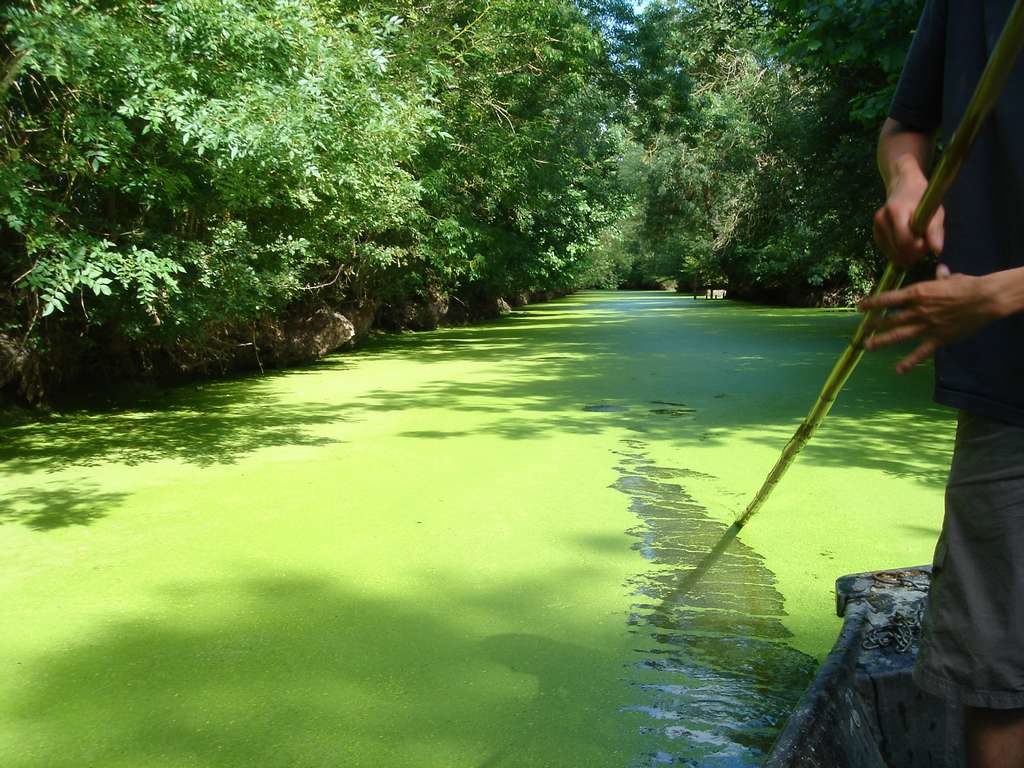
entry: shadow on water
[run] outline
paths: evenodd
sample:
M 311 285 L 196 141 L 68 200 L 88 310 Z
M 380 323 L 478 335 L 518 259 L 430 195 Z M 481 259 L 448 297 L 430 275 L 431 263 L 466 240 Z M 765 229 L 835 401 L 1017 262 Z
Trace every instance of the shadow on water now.
M 533 634 L 479 632 L 477 620 L 508 611 L 502 602 L 489 602 L 512 590 L 518 595 L 514 616 L 523 619 L 547 604 L 558 587 L 549 577 L 486 589 L 453 578 L 446 581 L 446 598 L 454 605 L 471 592 L 479 604 L 461 607 L 461 621 L 423 606 L 436 584 L 402 596 L 373 596 L 361 587 L 349 589 L 333 580 L 295 576 L 197 581 L 152 595 L 161 611 L 144 619 L 120 619 L 58 651 L 16 669 L 32 683 L 0 703 L 0 750 L 7 768 L 80 768 L 84 766 L 215 766 L 219 768 L 290 768 L 310 766 L 538 768 L 626 764 L 630 748 L 617 726 L 618 657 L 605 651 Z
M 358 350 L 306 368 L 167 391 L 150 400 L 101 409 L 84 409 L 40 423 L 4 428 L 0 442 L 0 477 L 111 463 L 133 466 L 168 459 L 204 466 L 233 463 L 255 451 L 269 447 L 326 445 L 331 425 L 384 413 L 409 412 L 410 427 L 399 435 L 421 440 L 471 439 L 480 433 L 517 441 L 560 433 L 598 434 L 616 422 L 661 443 L 683 446 L 719 443 L 735 433 L 779 451 L 805 413 L 858 318 L 848 313 L 767 309 L 671 295 L 585 294 L 529 308 L 493 324 L 377 339 Z M 897 382 L 886 356 L 866 358 L 805 454 L 819 466 L 862 466 L 938 487 L 944 482 L 950 447 L 951 414 L 927 404 L 927 371 Z M 487 376 L 451 376 L 448 368 L 408 386 L 394 384 L 344 397 L 321 385 L 305 396 L 295 394 L 310 377 L 357 376 L 360 365 L 380 360 L 400 360 L 429 373 L 434 364 L 452 363 L 486 368 Z M 461 416 L 456 428 L 415 428 L 417 411 L 441 410 Z M 107 499 L 89 501 L 83 489 L 81 508 L 101 508 Z M 31 512 L 2 516 L 0 520 L 32 519 Z M 76 513 L 63 516 L 84 523 L 97 517 Z
M 39 488 L 22 489 L 0 497 L 0 525 L 7 523 L 20 523 L 35 531 L 46 531 L 73 526 L 86 526 L 104 517 L 124 499 L 126 494 L 103 491 L 94 484 L 79 483 L 73 487 Z
M 856 315 L 808 310 L 777 310 L 676 297 L 672 295 L 584 294 L 524 310 L 493 324 L 376 339 L 356 351 L 304 368 L 165 392 L 152 401 L 105 409 L 86 409 L 41 423 L 5 429 L 0 444 L 0 475 L 113 462 L 133 465 L 170 458 L 203 466 L 232 462 L 262 447 L 329 443 L 316 428 L 373 414 L 434 409 L 496 417 L 454 429 L 409 429 L 402 436 L 430 440 L 471 437 L 479 432 L 519 440 L 557 432 L 598 433 L 608 426 L 600 419 L 586 418 L 585 408 L 633 418 L 648 437 L 681 445 L 717 442 L 736 432 L 771 432 L 750 438 L 780 449 L 806 411 L 857 321 Z M 842 430 L 820 430 L 812 446 L 817 463 L 828 466 L 865 466 L 935 484 L 943 482 L 949 450 L 949 412 L 927 405 L 927 372 L 898 383 L 889 369 L 888 357 L 866 359 L 834 408 L 831 420 L 843 419 Z M 289 384 L 310 376 L 357 375 L 361 361 L 403 360 L 425 368 L 445 363 L 498 366 L 488 377 L 451 377 L 446 371 L 415 385 L 370 389 L 344 400 L 321 388 L 318 400 L 302 400 L 287 392 Z
M 649 717 L 645 731 L 664 741 L 643 766 L 655 764 L 737 768 L 759 765 L 814 672 L 816 661 L 786 645 L 790 634 L 783 625 L 783 598 L 774 588 L 774 577 L 758 554 L 737 539 L 724 537 L 728 527 L 713 519 L 687 493 L 684 485 L 690 471 L 652 466 L 645 453 L 646 442 L 628 439 L 619 454 L 619 478 L 614 487 L 631 498 L 631 508 L 642 521 L 631 533 L 638 539 L 634 546 L 653 566 L 632 583 L 639 601 L 634 607 L 630 623 L 638 644 L 634 681 L 647 695 L 647 702 L 633 708 Z M 717 556 L 709 561 L 708 552 L 717 550 Z
M 281 373 L 262 380 L 244 379 L 213 383 L 202 387 L 173 389 L 148 400 L 138 400 L 122 406 L 84 409 L 3 430 L 0 442 L 0 476 L 20 477 L 32 472 L 52 474 L 74 467 L 97 467 L 108 463 L 132 467 L 164 460 L 175 460 L 202 467 L 234 463 L 257 450 L 287 446 L 323 446 L 337 442 L 317 431 L 349 419 L 342 405 L 311 402 L 290 402 L 268 390 L 274 381 L 288 374 Z M 113 493 L 77 479 L 51 488 L 45 484 L 0 492 L 0 524 L 18 522 L 38 531 L 90 524 L 106 516 L 127 494 Z
M 116 407 L 83 409 L 47 419 L 39 423 L 6 429 L 0 447 L 0 474 L 60 470 L 70 466 L 94 466 L 113 462 L 131 466 L 167 459 L 176 459 L 200 466 L 231 463 L 260 448 L 289 445 L 324 445 L 331 441 L 312 432 L 314 427 L 346 420 L 347 415 L 339 405 L 303 402 L 291 403 L 269 391 L 271 382 L 289 374 L 279 373 L 262 380 L 251 378 L 223 381 L 199 387 L 170 389 L 154 398 Z
M 772 450 L 781 450 L 810 406 L 859 319 L 856 313 L 768 309 L 723 302 L 704 302 L 663 294 L 644 297 L 588 294 L 520 312 L 498 324 L 392 340 L 378 347 L 374 355 L 411 356 L 428 364 L 455 360 L 499 366 L 487 380 L 433 380 L 408 390 L 380 389 L 368 391 L 351 404 L 351 414 L 442 409 L 495 416 L 472 429 L 406 431 L 409 438 L 466 438 L 480 431 L 518 441 L 556 433 L 598 434 L 609 426 L 599 418 L 581 418 L 585 413 L 619 415 L 651 439 L 678 445 L 717 444 L 737 433 Z M 833 467 L 861 466 L 933 486 L 944 484 L 950 450 L 952 412 L 930 404 L 930 373 L 925 368 L 899 380 L 892 372 L 896 351 L 869 355 L 848 384 L 825 427 L 818 432 L 807 453 L 818 466 Z
M 787 646 L 782 599 L 759 555 L 735 540 L 694 590 L 683 593 L 678 586 L 726 531 L 686 493 L 688 471 L 657 467 L 644 454 L 655 441 L 681 448 L 718 443 L 737 433 L 779 451 L 803 416 L 857 319 L 848 315 L 750 308 L 673 296 L 587 295 L 530 309 L 496 324 L 380 340 L 351 355 L 280 374 L 175 390 L 150 403 L 77 413 L 4 431 L 0 449 L 0 481 L 34 471 L 42 477 L 0 498 L 0 523 L 18 523 L 39 531 L 97 521 L 122 499 L 100 487 L 50 485 L 47 473 L 67 467 L 177 460 L 201 467 L 234 463 L 265 447 L 330 445 L 330 425 L 386 413 L 408 413 L 401 439 L 441 442 L 485 435 L 520 441 L 560 433 L 597 434 L 626 426 L 639 436 L 623 446 L 617 483 L 641 521 L 632 535 L 651 567 L 630 584 L 638 596 L 630 621 L 637 654 L 626 675 L 642 702 L 620 713 L 624 696 L 608 697 L 607 677 L 622 675 L 619 652 L 587 646 L 588 625 L 576 627 L 579 643 L 516 630 L 478 636 L 464 627 L 496 620 L 527 629 L 551 602 L 590 574 L 562 568 L 535 580 L 485 590 L 435 575 L 419 594 L 377 596 L 327 580 L 287 577 L 196 584 L 165 595 L 159 618 L 114 622 L 72 645 L 17 670 L 29 680 L 3 707 L 13 712 L 17 733 L 0 734 L 13 768 L 77 768 L 81 766 L 410 766 L 471 764 L 484 768 L 603 765 L 626 749 L 621 765 L 747 766 L 757 763 L 811 673 L 813 661 Z M 899 389 L 883 358 L 865 361 L 832 414 L 842 429 L 822 428 L 807 451 L 823 467 L 865 466 L 934 486 L 942 483 L 949 449 L 949 414 L 925 405 L 926 374 Z M 340 396 L 312 378 L 348 375 L 343 369 L 390 358 L 435 371 L 435 376 Z M 424 409 L 482 418 L 451 418 L 451 430 L 415 421 Z M 623 735 L 627 718 L 643 722 L 645 749 Z M 579 544 L 592 552 L 615 549 L 613 540 L 582 537 Z M 452 375 L 451 362 L 469 366 L 472 376 Z

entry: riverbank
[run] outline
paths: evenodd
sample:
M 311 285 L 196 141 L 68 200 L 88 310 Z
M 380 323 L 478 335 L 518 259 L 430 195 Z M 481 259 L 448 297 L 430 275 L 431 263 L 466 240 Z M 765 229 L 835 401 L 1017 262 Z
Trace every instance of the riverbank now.
M 500 318 L 515 308 L 568 295 L 568 291 L 517 292 L 506 297 L 495 294 L 474 293 L 463 296 L 427 290 L 424 295 L 397 303 L 364 299 L 335 305 L 324 300 L 296 304 L 280 316 L 267 314 L 250 325 L 227 325 L 211 328 L 197 338 L 178 337 L 144 341 L 121 328 L 65 325 L 54 319 L 47 344 L 32 345 L 0 332 L 0 408 L 14 412 L 20 407 L 45 407 L 62 403 L 73 405 L 100 392 L 125 393 L 154 386 L 161 387 L 249 372 L 273 370 L 305 365 L 337 351 L 353 348 L 374 333 L 433 330 L 442 327 L 470 325 Z
M 1 597 L 7 618 L 0 657 L 16 674 L 0 679 L 0 763 L 21 768 L 108 766 L 386 765 L 401 768 L 462 766 L 649 766 L 659 753 L 714 764 L 754 765 L 838 630 L 830 591 L 836 574 L 928 561 L 941 516 L 942 484 L 952 438 L 952 416 L 930 404 L 927 369 L 899 379 L 891 371 L 894 353 L 867 357 L 829 418 L 757 520 L 743 532 L 733 566 L 710 576 L 704 591 L 668 605 L 678 622 L 659 628 L 657 614 L 678 573 L 749 499 L 803 415 L 857 319 L 852 313 L 772 309 L 657 294 L 588 293 L 522 309 L 495 323 L 379 338 L 306 367 L 164 390 L 129 405 L 115 403 L 5 430 L 0 446 Z

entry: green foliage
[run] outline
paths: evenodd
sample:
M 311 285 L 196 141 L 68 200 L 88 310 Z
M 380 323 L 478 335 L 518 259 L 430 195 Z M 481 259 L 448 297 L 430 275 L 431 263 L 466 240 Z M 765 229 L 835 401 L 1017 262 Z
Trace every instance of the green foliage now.
M 0 278 L 14 289 L 7 302 L 31 340 L 43 343 L 63 325 L 85 333 L 96 327 L 145 342 L 171 346 L 279 314 L 312 296 L 339 304 L 407 301 L 424 292 L 498 294 L 573 285 L 591 245 L 622 203 L 614 161 L 625 136 L 614 124 L 625 93 L 598 25 L 608 9 L 564 0 L 358 4 L 324 0 L 160 0 L 117 4 L 104 0 L 24 0 L 0 10 L 6 90 L 0 113 Z
M 683 289 L 725 283 L 738 294 L 801 301 L 848 296 L 869 284 L 876 266 L 866 225 L 878 192 L 871 160 L 875 129 L 888 101 L 917 12 L 918 0 L 801 2 L 793 0 L 654 0 L 638 11 L 630 0 L 448 0 L 345 3 L 338 0 L 17 0 L 0 10 L 0 333 L 43 351 L 60 340 L 120 338 L 137 347 L 195 350 L 214 338 L 243 333 L 312 302 L 340 307 L 400 307 L 423 297 L 453 295 L 465 301 L 584 286 L 651 286 L 675 279 Z
M 43 314 L 95 305 L 94 316 L 141 334 L 196 332 L 207 322 L 242 320 L 262 310 L 281 310 L 318 265 L 328 265 L 353 239 L 368 240 L 405 223 L 418 203 L 419 185 L 405 166 L 416 154 L 423 131 L 437 118 L 420 84 L 389 81 L 383 46 L 398 26 L 396 20 L 337 19 L 311 3 L 195 0 L 107 6 L 99 1 L 57 1 L 11 7 L 3 15 L 8 49 L 25 53 L 22 68 L 7 99 L 4 121 L 5 186 L 0 192 L 0 215 L 10 232 L 4 265 L 27 291 L 26 302 L 39 297 Z
M 640 40 L 632 74 L 637 101 L 636 134 L 645 151 L 643 170 L 631 188 L 641 203 L 641 237 L 635 242 L 634 263 L 674 264 L 681 285 L 728 284 L 733 294 L 789 302 L 845 301 L 869 287 L 879 263 L 870 246 L 870 214 L 881 195 L 873 160 L 875 138 L 901 67 L 920 1 L 835 0 L 811 3 L 782 0 L 767 4 L 746 0 L 695 0 L 688 2 L 657 2 L 647 6 L 637 27 Z
M 874 130 L 885 116 L 910 42 L 910 33 L 924 4 L 919 0 L 818 0 L 812 3 L 801 0 L 776 0 L 772 3 L 783 58 L 801 68 L 805 75 L 825 88 L 838 89 L 850 106 L 849 116 L 863 123 Z

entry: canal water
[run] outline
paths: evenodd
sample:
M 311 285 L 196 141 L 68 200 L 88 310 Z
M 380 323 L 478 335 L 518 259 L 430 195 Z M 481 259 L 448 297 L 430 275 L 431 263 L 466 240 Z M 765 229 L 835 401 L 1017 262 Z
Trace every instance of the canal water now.
M 929 370 L 895 377 L 892 353 L 867 358 L 822 429 L 763 511 L 696 586 L 685 581 L 756 489 L 807 408 L 857 320 L 847 312 L 763 308 L 656 293 L 592 292 L 520 310 L 495 324 L 386 338 L 301 369 L 123 397 L 0 432 L 0 670 L 0 764 L 12 768 L 262 767 L 533 768 L 758 765 L 837 632 L 831 582 L 843 573 L 927 562 L 941 517 L 942 485 L 951 446 L 952 416 L 929 403 Z

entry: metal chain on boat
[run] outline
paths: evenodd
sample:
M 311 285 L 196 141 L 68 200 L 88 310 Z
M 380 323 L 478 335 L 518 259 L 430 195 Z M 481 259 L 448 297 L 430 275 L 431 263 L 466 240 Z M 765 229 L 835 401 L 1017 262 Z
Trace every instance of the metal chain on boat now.
M 872 578 L 875 586 L 886 588 L 898 587 L 923 592 L 928 592 L 930 580 L 928 572 L 921 570 L 903 570 L 901 571 L 884 571 L 873 574 Z
M 890 648 L 899 653 L 905 653 L 909 651 L 920 632 L 924 608 L 923 602 L 913 613 L 894 612 L 890 621 L 883 625 L 873 626 L 865 632 L 862 647 L 867 650 L 873 650 L 883 648 Z
M 925 603 L 924 599 L 916 599 L 914 605 L 908 606 L 906 610 L 895 610 L 886 624 L 873 625 L 866 630 L 861 646 L 867 650 L 887 648 L 901 654 L 910 651 L 920 633 Z M 877 590 L 890 594 L 894 589 L 904 592 L 927 592 L 929 587 L 929 574 L 922 570 L 903 570 L 874 573 L 872 579 L 872 591 Z

